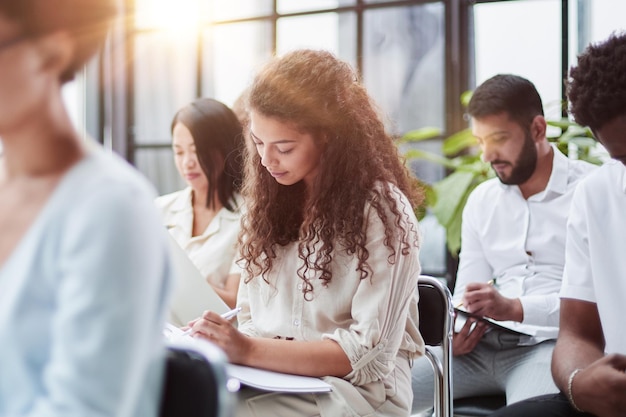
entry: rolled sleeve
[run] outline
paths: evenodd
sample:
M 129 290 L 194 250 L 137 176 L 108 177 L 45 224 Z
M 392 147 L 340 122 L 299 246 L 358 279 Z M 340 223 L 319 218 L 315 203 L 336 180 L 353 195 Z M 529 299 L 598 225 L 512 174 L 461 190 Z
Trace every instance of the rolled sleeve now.
M 412 305 L 417 303 L 416 290 L 420 269 L 418 248 L 412 246 L 408 254 L 402 256 L 402 247 L 399 238 L 394 239 L 394 247 L 396 254 L 394 263 L 389 262 L 389 252 L 384 245 L 384 226 L 375 211 L 371 210 L 368 216 L 369 225 L 367 247 L 370 257 L 368 261 L 373 275 L 361 281 L 353 299 L 352 314 L 354 321 L 350 327 L 337 329 L 331 334 L 326 334 L 322 337 L 338 342 L 348 357 L 353 369 L 345 378 L 355 385 L 363 385 L 370 382 L 383 379 L 392 372 L 396 358 L 407 333 L 407 327 L 415 324 L 408 316 Z M 416 340 L 411 353 L 421 353 L 423 344 Z M 403 228 L 417 231 L 417 221 L 413 224 L 408 225 L 403 221 Z M 399 198 L 401 208 L 404 203 L 408 205 L 408 201 Z M 409 235 L 410 242 L 415 235 Z

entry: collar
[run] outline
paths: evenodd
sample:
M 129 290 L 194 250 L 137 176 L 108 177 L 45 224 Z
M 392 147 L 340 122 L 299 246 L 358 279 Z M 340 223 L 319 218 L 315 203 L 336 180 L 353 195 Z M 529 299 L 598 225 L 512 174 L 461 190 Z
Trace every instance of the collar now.
M 569 169 L 570 159 L 561 152 L 553 143 L 551 146 L 553 150 L 553 162 L 552 171 L 548 183 L 544 192 L 548 193 L 548 192 L 560 194 L 564 194 L 568 191 Z
M 545 189 L 529 198 L 533 199 L 542 198 L 550 193 L 565 194 L 567 191 L 569 172 L 569 166 L 570 162 L 568 157 L 563 154 L 554 144 L 550 144 L 553 150 L 553 162 L 551 174 Z M 496 178 L 496 179 L 501 187 L 506 190 L 514 190 L 521 193 L 517 185 L 508 185 L 504 184 Z
M 171 206 L 171 212 L 181 212 L 185 210 L 190 210 L 192 206 L 192 191 L 191 187 L 187 187 L 179 192 Z
M 179 192 L 171 206 L 171 212 L 180 212 L 192 209 L 192 191 L 191 187 L 187 187 Z M 218 215 L 230 219 L 239 219 L 239 217 L 242 205 L 242 197 L 238 194 L 234 194 L 233 201 L 234 211 L 232 212 L 224 208 L 223 208 L 218 211 Z

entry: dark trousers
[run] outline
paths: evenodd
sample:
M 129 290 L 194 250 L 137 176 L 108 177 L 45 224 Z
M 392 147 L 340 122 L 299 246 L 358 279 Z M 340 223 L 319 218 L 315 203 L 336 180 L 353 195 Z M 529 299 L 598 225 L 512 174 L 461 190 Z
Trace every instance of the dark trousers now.
M 593 417 L 592 414 L 579 412 L 573 408 L 564 394 L 560 393 L 540 396 L 521 401 L 502 408 L 493 413 L 490 417 Z

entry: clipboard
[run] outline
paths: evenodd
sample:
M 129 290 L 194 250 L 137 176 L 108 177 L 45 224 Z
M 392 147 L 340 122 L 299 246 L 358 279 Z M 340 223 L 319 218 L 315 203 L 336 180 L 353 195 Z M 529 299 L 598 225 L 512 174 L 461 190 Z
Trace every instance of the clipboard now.
M 456 307 L 455 306 L 454 310 L 458 318 L 460 316 L 464 318 L 464 321 L 471 317 L 476 319 L 487 323 L 490 327 L 509 332 L 517 335 L 524 336 L 529 336 L 531 337 L 536 335 L 518 331 L 513 328 L 508 326 L 509 323 L 514 325 L 514 322 L 499 322 L 489 318 L 470 313 L 469 311 Z
M 202 315 L 205 310 L 211 310 L 219 314 L 222 314 L 230 310 L 228 306 L 214 290 L 202 275 L 185 252 L 171 235 L 167 233 L 169 240 L 170 252 L 173 263 L 175 278 L 173 295 L 170 302 L 169 316 L 168 321 L 176 326 L 185 326 L 190 321 Z

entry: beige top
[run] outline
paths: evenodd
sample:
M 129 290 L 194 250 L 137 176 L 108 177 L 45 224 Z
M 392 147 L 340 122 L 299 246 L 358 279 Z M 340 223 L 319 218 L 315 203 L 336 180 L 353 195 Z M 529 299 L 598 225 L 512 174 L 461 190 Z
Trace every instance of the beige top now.
M 407 415 L 412 397 L 409 364 L 409 359 L 423 354 L 424 344 L 418 330 L 418 320 L 416 288 L 420 269 L 418 248 L 412 246 L 408 255 L 402 255 L 401 242 L 397 238 L 392 244 L 397 255 L 395 263 L 389 263 L 390 251 L 384 244 L 384 225 L 369 203 L 365 209 L 368 228 L 366 247 L 369 252 L 368 263 L 374 273 L 362 281 L 358 274 L 356 257 L 336 249 L 331 265 L 332 281 L 328 287 L 323 287 L 317 279 L 310 280 L 314 289 L 311 301 L 305 301 L 302 291 L 302 282 L 296 274 L 302 263 L 297 252 L 297 242 L 277 249 L 277 259 L 274 270 L 268 274 L 269 285 L 258 276 L 246 284 L 244 278 L 240 282 L 238 304 L 243 308 L 238 317 L 240 330 L 247 335 L 274 338 L 292 338 L 296 340 L 333 339 L 342 347 L 351 362 L 353 370 L 343 380 L 326 376 L 327 381 L 335 386 L 333 398 L 339 393 L 345 401 L 365 399 L 373 409 L 388 415 Z M 411 231 L 410 241 L 418 231 L 418 223 L 407 199 L 397 188 L 393 188 L 396 199 L 406 215 L 402 222 L 403 227 Z M 311 279 L 317 275 L 309 271 Z M 396 221 L 390 216 L 390 225 Z
M 184 190 L 158 197 L 155 202 L 162 214 L 164 224 L 177 242 L 185 251 L 192 261 L 209 283 L 219 288 L 223 288 L 229 274 L 240 272 L 240 268 L 235 263 L 237 255 L 237 240 L 240 229 L 240 209 L 230 213 L 226 208 L 222 208 L 211 221 L 205 230 L 201 235 L 192 237 L 193 214 L 191 188 L 187 186 Z

